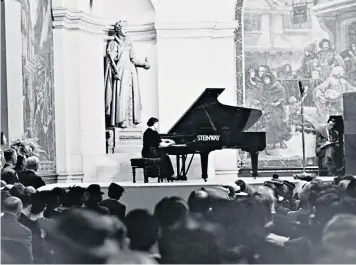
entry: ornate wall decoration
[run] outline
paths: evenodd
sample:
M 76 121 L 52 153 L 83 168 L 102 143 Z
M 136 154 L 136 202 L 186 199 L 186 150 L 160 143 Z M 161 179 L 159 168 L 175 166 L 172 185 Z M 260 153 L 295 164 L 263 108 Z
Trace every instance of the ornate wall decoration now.
M 42 169 L 48 171 L 55 171 L 55 133 L 54 92 L 53 69 L 53 37 L 51 7 L 51 0 L 24 0 L 22 4 L 22 14 L 21 19 L 22 29 L 22 47 L 23 79 L 24 126 L 26 135 L 30 138 L 38 138 L 38 142 L 45 152 L 41 155 L 41 159 L 46 168 Z
M 336 19 L 329 20 L 330 14 L 319 12 L 317 17 L 311 20 L 302 27 L 291 27 L 291 18 L 287 17 L 289 13 L 287 5 L 276 1 L 260 0 L 253 0 L 245 1 L 246 9 L 242 7 L 243 1 L 239 0 L 235 9 L 235 19 L 242 22 L 236 34 L 236 72 L 238 104 L 262 110 L 263 115 L 250 131 L 266 131 L 267 148 L 265 152 L 260 153 L 259 168 L 300 168 L 302 164 L 300 104 L 301 99 L 297 81 L 301 80 L 307 89 L 306 96 L 303 102 L 305 107 L 306 145 L 306 153 L 308 164 L 316 166 L 315 151 L 315 129 L 326 122 L 329 115 L 342 115 L 342 107 L 329 107 L 334 104 L 342 106 L 340 98 L 333 95 L 343 95 L 337 92 L 347 89 L 356 92 L 355 64 L 350 57 L 351 53 L 356 54 L 356 44 L 353 51 L 342 51 L 340 47 L 351 47 L 351 43 L 339 45 L 340 41 L 347 40 L 351 41 L 356 39 L 356 26 L 351 24 L 346 32 L 341 32 L 338 25 L 342 24 L 346 18 L 340 13 Z M 336 67 L 342 67 L 345 73 L 342 78 L 348 85 L 337 87 L 331 86 L 333 75 Z M 241 152 L 238 158 L 247 168 L 251 167 L 250 160 Z M 322 98 L 314 96 L 317 91 L 323 91 Z M 343 1 L 337 1 L 341 7 Z M 275 105 L 277 101 L 282 104 Z

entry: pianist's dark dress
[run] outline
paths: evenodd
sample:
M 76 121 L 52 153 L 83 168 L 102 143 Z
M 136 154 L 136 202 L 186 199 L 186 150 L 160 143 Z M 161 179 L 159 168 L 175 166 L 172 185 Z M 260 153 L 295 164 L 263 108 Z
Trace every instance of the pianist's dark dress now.
M 173 176 L 174 172 L 173 167 L 171 161 L 169 157 L 164 151 L 159 148 L 159 145 L 162 141 L 157 131 L 153 130 L 149 128 L 144 132 L 143 137 L 143 142 L 142 157 L 145 158 L 161 158 L 161 163 L 156 166 L 160 167 L 161 175 L 164 178 L 169 178 Z M 154 170 L 152 170 L 156 172 L 149 172 L 149 174 L 153 176 L 157 176 L 157 172 Z

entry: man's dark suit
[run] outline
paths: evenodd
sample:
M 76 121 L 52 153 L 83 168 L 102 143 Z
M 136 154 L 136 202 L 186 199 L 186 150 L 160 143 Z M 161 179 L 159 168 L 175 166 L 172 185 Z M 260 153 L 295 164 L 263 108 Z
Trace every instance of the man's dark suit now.
M 19 178 L 21 183 L 25 186 L 31 186 L 37 189 L 41 187 L 46 185 L 45 183 L 40 176 L 37 175 L 35 171 L 25 169 L 24 171 L 19 172 Z
M 99 214 L 108 215 L 110 214 L 109 210 L 105 207 L 95 204 L 94 205 L 92 204 L 88 204 L 90 205 L 85 205 L 87 209 L 91 210 Z
M 33 262 L 32 247 L 32 235 L 31 230 L 24 226 L 17 220 L 17 216 L 12 214 L 6 213 L 1 218 L 1 245 L 2 253 L 5 253 L 11 259 L 12 263 L 27 264 Z
M 336 152 L 336 148 L 338 148 L 339 133 L 335 129 L 330 130 L 325 126 L 316 129 L 316 154 L 319 160 L 319 176 L 336 176 L 336 162 L 335 158 Z M 334 144 L 323 147 L 328 141 L 336 143 Z
M 118 201 L 113 199 L 107 199 L 100 202 L 100 205 L 106 207 L 109 211 L 111 215 L 117 216 L 120 220 L 124 220 L 125 218 L 126 208 L 127 207 Z
M 14 183 L 19 182 L 19 179 L 16 172 L 12 166 L 6 163 L 3 168 L 1 172 L 1 179 L 5 181 L 8 184 L 16 184 Z

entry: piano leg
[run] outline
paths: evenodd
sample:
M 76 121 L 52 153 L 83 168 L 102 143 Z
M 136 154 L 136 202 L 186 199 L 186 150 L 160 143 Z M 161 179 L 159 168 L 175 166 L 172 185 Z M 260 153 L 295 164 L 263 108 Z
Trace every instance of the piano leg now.
M 249 152 L 251 159 L 252 171 L 252 175 L 255 179 L 258 175 L 258 156 L 259 152 L 257 151 L 249 151 Z
M 186 161 L 187 155 L 183 155 L 185 154 L 181 155 L 177 155 L 176 157 L 177 169 L 177 180 L 179 180 L 183 181 L 187 180 L 186 163 Z
M 178 178 L 182 177 L 180 175 L 181 171 L 180 162 L 180 155 L 178 155 L 180 154 L 176 155 L 176 159 L 177 173 L 177 178 Z
M 187 180 L 187 176 L 186 165 L 186 160 L 187 156 L 188 155 L 184 154 L 182 156 L 182 174 L 181 179 L 183 180 Z
M 206 183 L 208 176 L 208 172 L 207 174 L 208 168 L 208 161 L 209 153 L 211 152 L 201 152 L 200 155 L 201 161 L 202 177 Z

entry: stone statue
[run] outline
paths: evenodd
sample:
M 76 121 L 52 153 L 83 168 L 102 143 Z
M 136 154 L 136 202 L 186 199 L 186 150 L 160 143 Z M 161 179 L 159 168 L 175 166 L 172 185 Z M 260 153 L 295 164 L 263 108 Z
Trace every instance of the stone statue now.
M 114 31 L 113 40 L 109 41 L 107 46 L 105 60 L 105 101 L 106 123 L 106 127 L 114 127 L 127 128 L 134 127 L 141 123 L 141 101 L 138 79 L 137 66 L 148 70 L 150 67 L 147 57 L 143 63 L 137 60 L 136 59 L 132 43 L 127 40 L 126 35 L 126 21 L 120 21 L 114 24 Z

